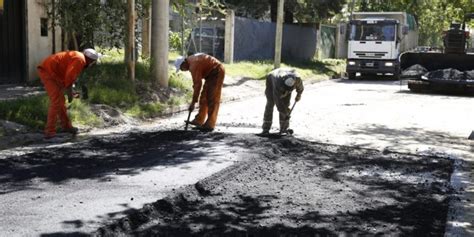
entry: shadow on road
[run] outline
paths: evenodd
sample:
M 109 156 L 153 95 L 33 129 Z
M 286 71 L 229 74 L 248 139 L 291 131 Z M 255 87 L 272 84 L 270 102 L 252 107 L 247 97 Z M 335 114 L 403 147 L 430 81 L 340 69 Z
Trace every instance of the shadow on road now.
M 126 175 L 134 175 L 149 168 L 160 166 L 173 166 L 198 160 L 204 157 L 211 162 L 219 162 L 217 157 L 209 160 L 207 151 L 213 144 L 213 138 L 194 131 L 166 131 L 151 133 L 141 133 L 121 135 L 111 135 L 99 137 L 80 143 L 58 148 L 46 148 L 41 151 L 23 155 L 8 157 L 0 160 L 0 195 L 26 189 L 35 189 L 31 181 L 35 179 L 60 184 L 71 179 L 95 179 L 106 183 L 109 174 Z

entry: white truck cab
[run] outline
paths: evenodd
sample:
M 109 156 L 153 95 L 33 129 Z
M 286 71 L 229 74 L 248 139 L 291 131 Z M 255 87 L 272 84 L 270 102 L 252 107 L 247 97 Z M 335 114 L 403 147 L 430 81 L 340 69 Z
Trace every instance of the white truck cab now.
M 384 75 L 391 75 L 398 78 L 400 69 L 399 64 L 399 55 L 407 50 L 413 49 L 417 46 L 418 34 L 414 20 L 409 18 L 412 16 L 402 12 L 355 12 L 349 24 L 348 57 L 346 71 L 348 75 L 349 79 L 356 79 L 356 73 L 363 75 L 371 74 Z M 408 21 L 413 21 L 410 26 Z

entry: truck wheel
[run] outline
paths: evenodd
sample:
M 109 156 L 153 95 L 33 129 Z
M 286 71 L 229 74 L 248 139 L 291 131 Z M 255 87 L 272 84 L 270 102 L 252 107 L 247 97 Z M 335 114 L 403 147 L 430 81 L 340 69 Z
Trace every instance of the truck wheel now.
M 425 92 L 429 87 L 429 85 L 425 83 L 418 81 L 417 81 L 412 80 L 408 81 L 408 86 L 409 90 L 416 93 Z
M 355 80 L 356 78 L 356 73 L 348 73 L 348 79 L 351 80 Z
M 392 77 L 390 77 L 394 80 L 400 80 L 400 74 L 398 73 L 394 73 Z

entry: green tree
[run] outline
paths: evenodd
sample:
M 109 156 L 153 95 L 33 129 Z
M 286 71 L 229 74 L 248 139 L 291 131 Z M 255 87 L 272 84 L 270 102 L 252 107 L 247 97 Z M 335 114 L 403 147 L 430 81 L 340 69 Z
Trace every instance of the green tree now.
M 284 15 L 285 13 L 285 23 L 291 23 L 298 22 L 302 23 L 321 22 L 331 17 L 340 12 L 346 2 L 346 0 L 285 0 Z M 222 4 L 229 8 L 236 10 L 236 15 L 240 16 L 256 18 L 256 19 L 269 18 L 274 22 L 276 21 L 277 4 L 277 0 L 263 0 L 259 1 L 245 0 L 221 0 Z
M 82 49 L 86 47 L 91 47 L 97 45 L 105 47 L 114 47 L 121 48 L 123 45 L 126 27 L 126 23 L 125 19 L 127 6 L 125 1 L 119 0 L 40 0 L 40 4 L 45 8 L 50 19 L 54 19 L 52 26 L 57 27 L 61 27 L 64 33 L 64 49 Z M 151 0 L 136 0 L 137 20 L 143 18 L 146 6 L 149 6 Z
M 66 0 L 44 0 L 40 2 L 46 10 L 51 19 L 55 19 L 52 23 L 52 27 L 60 26 L 64 33 L 64 38 L 63 47 L 76 50 L 92 44 L 94 36 L 94 29 L 99 25 L 100 20 L 97 16 L 99 15 L 101 6 L 99 1 L 89 0 L 80 1 Z

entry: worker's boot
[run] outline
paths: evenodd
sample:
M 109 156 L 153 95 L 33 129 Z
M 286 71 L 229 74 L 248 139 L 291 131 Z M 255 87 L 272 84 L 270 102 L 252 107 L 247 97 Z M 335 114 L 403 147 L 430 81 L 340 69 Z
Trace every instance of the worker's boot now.
M 61 131 L 65 133 L 69 133 L 73 135 L 74 135 L 78 134 L 78 130 L 79 132 L 78 128 L 74 127 L 69 127 L 71 128 L 65 128 Z
M 214 128 L 206 127 L 202 126 L 204 127 L 199 127 L 198 129 L 203 132 L 211 132 L 215 129 Z
M 197 127 L 201 127 L 203 125 L 195 120 L 191 120 L 193 121 L 189 121 L 189 124 L 193 125 Z

